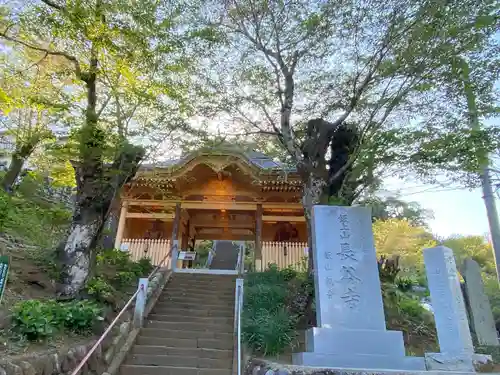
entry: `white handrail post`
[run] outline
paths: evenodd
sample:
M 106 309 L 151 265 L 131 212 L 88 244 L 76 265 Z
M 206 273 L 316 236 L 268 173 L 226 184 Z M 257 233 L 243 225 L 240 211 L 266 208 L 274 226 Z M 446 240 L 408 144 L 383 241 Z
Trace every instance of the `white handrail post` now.
M 171 258 L 172 256 L 172 262 L 171 269 L 172 267 L 172 272 L 175 272 L 176 270 L 178 258 L 178 240 L 173 240 L 172 247 Z
M 148 282 L 148 278 L 140 278 L 139 281 L 137 298 L 136 299 L 134 314 L 134 327 L 138 328 L 142 327 L 144 315 L 145 307 L 147 299 Z

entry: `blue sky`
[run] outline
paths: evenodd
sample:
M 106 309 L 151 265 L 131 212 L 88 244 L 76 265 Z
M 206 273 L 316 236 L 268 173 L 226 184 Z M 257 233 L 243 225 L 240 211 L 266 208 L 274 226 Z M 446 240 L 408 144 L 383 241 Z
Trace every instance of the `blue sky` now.
M 418 202 L 423 208 L 430 209 L 434 212 L 434 219 L 429 222 L 430 228 L 434 234 L 446 237 L 452 235 L 484 235 L 489 233 L 489 230 L 485 207 L 483 202 L 481 189 L 470 190 L 457 188 L 456 190 L 446 189 L 430 185 L 425 185 L 421 184 L 417 186 L 404 183 L 398 182 L 396 187 L 402 191 L 400 198 L 404 200 Z M 395 181 L 387 185 L 390 191 L 396 185 Z M 497 197 L 497 209 L 500 205 Z

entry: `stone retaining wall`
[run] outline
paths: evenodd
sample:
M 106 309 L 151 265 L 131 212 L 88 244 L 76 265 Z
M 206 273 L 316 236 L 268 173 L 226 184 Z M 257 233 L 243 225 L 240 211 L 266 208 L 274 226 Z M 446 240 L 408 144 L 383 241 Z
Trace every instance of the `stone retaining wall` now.
M 342 369 L 325 369 L 317 367 L 305 367 L 280 364 L 260 359 L 252 359 L 247 362 L 244 374 L 247 375 L 418 375 L 423 375 L 427 374 L 438 375 L 449 375 L 458 374 L 463 375 L 468 374 L 463 372 L 445 371 L 434 371 L 430 372 L 422 371 L 410 371 L 388 370 L 379 370 L 357 369 L 350 370 Z
M 71 348 L 67 348 L 56 351 L 51 351 L 23 356 L 10 360 L 4 360 L 0 359 L 0 375 L 49 375 L 70 374 L 87 354 L 94 345 L 96 341 L 94 341 L 80 345 Z M 122 348 L 134 329 L 132 324 L 133 310 L 129 310 L 123 314 L 119 321 L 114 328 L 103 341 L 85 364 L 80 374 L 83 375 L 99 375 L 108 370 L 108 369 L 118 355 L 122 353 Z M 171 273 L 169 270 L 165 269 L 157 273 L 148 283 L 146 314 L 150 311 L 152 306 L 161 292 Z

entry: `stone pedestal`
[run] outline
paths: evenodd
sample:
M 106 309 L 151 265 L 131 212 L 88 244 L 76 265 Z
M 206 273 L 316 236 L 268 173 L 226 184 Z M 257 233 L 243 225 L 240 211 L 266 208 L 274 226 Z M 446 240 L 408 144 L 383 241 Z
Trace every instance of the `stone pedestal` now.
M 382 299 L 372 232 L 371 212 L 368 208 L 358 207 L 314 206 L 312 224 L 314 255 L 316 306 L 317 320 L 319 327 L 306 331 L 306 352 L 293 354 L 293 365 L 341 368 L 365 368 L 378 369 L 421 370 L 425 369 L 424 358 L 405 357 L 403 337 L 401 332 L 386 330 Z
M 454 257 L 452 249 L 442 246 L 424 249 L 424 259 L 434 315 L 440 349 L 441 353 L 427 353 L 425 357 L 427 370 L 440 370 L 469 372 L 474 370 L 474 360 L 486 360 L 489 356 L 475 355 L 464 301 L 461 289 Z

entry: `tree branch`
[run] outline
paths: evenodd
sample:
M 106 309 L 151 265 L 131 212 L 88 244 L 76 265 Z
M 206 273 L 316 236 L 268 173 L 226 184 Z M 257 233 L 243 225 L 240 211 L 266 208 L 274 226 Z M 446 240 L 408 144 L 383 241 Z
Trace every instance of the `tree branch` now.
M 65 10 L 65 7 L 54 2 L 50 0 L 41 0 L 42 2 L 50 7 L 58 10 L 61 11 Z
M 65 52 L 59 51 L 52 51 L 48 49 L 42 47 L 36 46 L 18 39 L 11 37 L 7 35 L 7 30 L 3 32 L 0 32 L 0 37 L 15 43 L 22 45 L 26 47 L 34 50 L 43 52 L 50 55 L 56 56 L 60 56 L 64 57 L 68 60 L 74 65 L 75 71 L 77 78 L 82 79 L 82 74 L 79 62 L 75 57 Z

